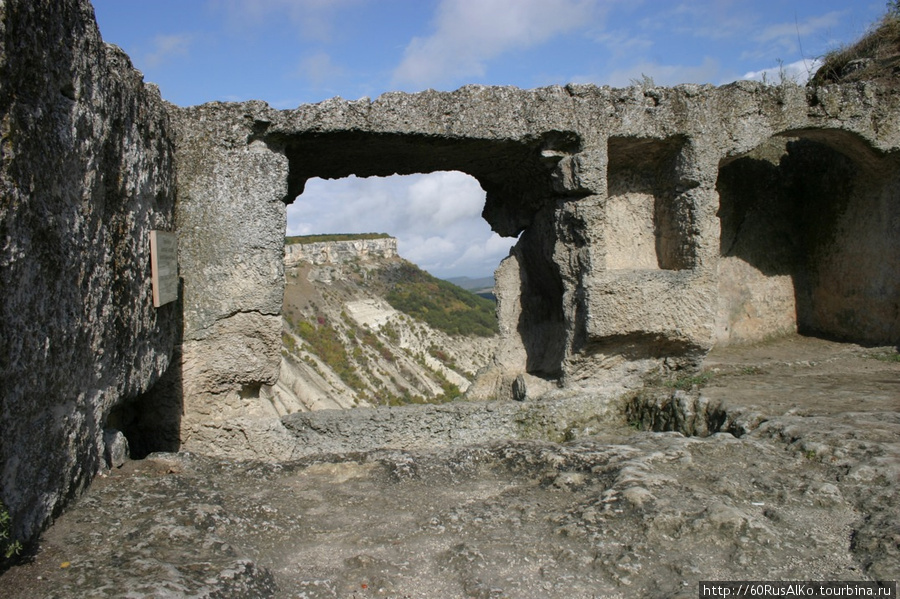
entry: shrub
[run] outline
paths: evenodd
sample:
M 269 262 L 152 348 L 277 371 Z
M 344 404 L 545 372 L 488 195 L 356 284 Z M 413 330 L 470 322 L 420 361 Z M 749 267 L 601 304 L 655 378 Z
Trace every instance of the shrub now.
M 823 58 L 822 65 L 810 81 L 811 85 L 878 79 L 889 80 L 895 79 L 894 73 L 900 59 L 899 47 L 900 39 L 900 0 L 892 0 L 887 3 L 887 11 L 871 30 L 854 43 L 828 52 Z M 869 64 L 847 71 L 848 64 L 859 59 L 870 59 Z
M 397 331 L 389 321 L 382 326 L 381 331 L 386 337 L 394 343 L 398 343 L 400 339 L 399 333 Z
M 448 354 L 446 352 L 435 345 L 431 345 L 428 350 L 430 355 L 445 365 L 450 368 L 456 368 L 455 360 Z
M 330 367 L 343 382 L 356 391 L 361 391 L 366 388 L 366 384 L 359 376 L 348 358 L 347 352 L 336 330 L 328 324 L 324 317 L 317 317 L 318 327 L 307 321 L 299 321 L 294 329 L 301 338 L 310 346 L 312 352 L 322 361 Z
M 703 372 L 693 375 L 688 375 L 672 380 L 666 382 L 665 386 L 681 390 L 690 390 L 693 386 L 701 387 L 705 385 L 713 378 L 713 374 L 709 372 Z
M 492 301 L 478 296 L 451 283 L 436 278 L 412 264 L 404 263 L 393 269 L 390 278 L 394 279 L 393 284 L 386 296 L 387 301 L 396 309 L 426 323 L 433 328 L 451 335 L 490 337 L 498 333 L 499 328 L 495 312 L 496 306 Z
M 12 529 L 11 517 L 4 503 L 0 500 L 0 563 L 13 557 L 21 552 L 22 547 L 19 541 L 12 538 L 11 527 Z

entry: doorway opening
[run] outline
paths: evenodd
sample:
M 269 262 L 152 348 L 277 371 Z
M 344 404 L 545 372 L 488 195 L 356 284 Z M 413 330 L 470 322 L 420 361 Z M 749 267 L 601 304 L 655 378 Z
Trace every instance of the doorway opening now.
M 498 331 L 495 303 L 476 294 L 493 288 L 493 272 L 515 241 L 495 234 L 481 216 L 486 196 L 477 179 L 458 171 L 439 171 L 425 174 L 363 178 L 352 176 L 332 181 L 313 178 L 287 210 L 283 345 L 280 381 L 263 390 L 281 416 L 295 411 L 444 402 L 458 398 L 493 357 Z M 445 280 L 454 279 L 459 283 L 471 282 L 481 287 L 464 289 Z

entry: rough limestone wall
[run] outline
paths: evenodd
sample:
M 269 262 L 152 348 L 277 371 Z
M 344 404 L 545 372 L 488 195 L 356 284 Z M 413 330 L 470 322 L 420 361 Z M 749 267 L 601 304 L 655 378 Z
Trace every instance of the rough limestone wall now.
M 716 326 L 716 341 L 721 344 L 740 343 L 797 331 L 797 306 L 794 279 L 800 260 L 797 241 L 798 235 L 793 216 L 796 211 L 784 188 L 779 166 L 786 150 L 788 139 L 779 137 L 770 139 L 748 154 L 729 162 L 721 168 L 717 185 L 720 201 L 719 217 L 721 222 L 720 257 L 717 271 L 718 279 L 719 303 Z
M 473 175 L 486 191 L 485 218 L 500 235 L 521 235 L 513 254 L 498 272 L 501 328 L 506 341 L 496 356 L 501 373 L 484 387 L 528 396 L 535 377 L 558 380 L 567 387 L 603 384 L 601 379 L 660 367 L 694 366 L 715 343 L 759 339 L 777 329 L 838 330 L 832 319 L 861 326 L 854 338 L 889 341 L 898 337 L 896 289 L 897 238 L 896 153 L 900 143 L 898 96 L 873 84 L 814 89 L 740 82 L 724 87 L 685 85 L 674 88 L 633 87 L 625 89 L 577 85 L 530 90 L 468 86 L 454 92 L 388 93 L 372 101 L 335 99 L 278 112 L 259 102 L 239 105 L 210 104 L 183 112 L 179 162 L 181 217 L 185 254 L 186 337 L 198 342 L 196 354 L 231 351 L 214 369 L 185 371 L 185 388 L 202 379 L 198 392 L 235 396 L 244 388 L 246 405 L 230 399 L 223 404 L 233 420 L 252 412 L 253 385 L 271 379 L 277 342 L 275 335 L 232 337 L 213 328 L 250 311 L 259 318 L 277 315 L 279 294 L 265 289 L 265 306 L 239 282 L 209 285 L 236 260 L 252 260 L 254 282 L 280 277 L 276 238 L 283 233 L 283 213 L 271 208 L 279 195 L 291 203 L 311 177 L 333 178 L 457 170 Z M 828 148 L 879 174 L 877 186 L 859 186 L 834 200 L 829 240 L 807 268 L 795 268 L 780 279 L 751 261 L 737 268 L 723 247 L 722 177 L 743 180 L 727 166 L 781 136 Z M 835 289 L 831 281 L 846 274 L 855 252 L 852 238 L 877 236 L 865 244 L 866 268 L 854 275 L 854 289 Z M 829 172 L 838 159 L 823 160 L 806 179 L 794 177 L 802 168 L 785 168 L 780 176 L 789 192 Z M 761 309 L 767 324 L 732 336 L 727 330 L 744 324 L 736 312 Z M 818 303 L 828 297 L 824 316 L 809 307 L 790 317 L 790 304 Z M 845 203 L 851 211 L 880 210 L 888 221 L 838 211 Z M 863 313 L 874 302 L 878 315 L 864 322 L 837 313 Z M 762 307 L 773 287 L 785 305 Z M 816 246 L 808 232 L 800 231 L 805 248 Z M 884 251 L 887 267 L 874 262 L 878 247 Z M 256 242 L 234 243 L 250 229 Z M 815 273 L 816 281 L 803 281 L 806 271 Z M 804 219 L 791 216 L 794 230 Z M 245 368 L 238 377 L 229 369 Z
M 862 145 L 854 136 L 832 134 L 823 139 L 801 139 L 789 144 L 789 152 L 784 161 L 788 165 L 787 172 L 796 176 L 792 191 L 800 206 L 802 216 L 799 224 L 807 258 L 801 276 L 795 276 L 798 294 L 798 327 L 799 331 L 852 341 L 879 345 L 900 343 L 900 181 L 900 155 L 878 156 L 861 146 L 853 153 L 846 153 L 846 148 Z M 822 174 L 814 179 L 808 176 L 810 172 Z
M 148 234 L 151 229 L 174 229 L 174 146 L 166 110 L 156 88 L 147 87 L 122 51 L 102 43 L 88 0 L 5 0 L 0 6 L 0 260 L 0 498 L 10 509 L 15 537 L 29 541 L 104 465 L 103 429 L 112 408 L 144 393 L 167 369 L 177 333 L 177 304 L 152 307 Z
M 281 309 L 284 286 L 285 198 L 288 178 L 287 159 L 258 138 L 258 129 L 265 126 L 256 117 L 264 103 L 241 105 L 212 104 L 190 109 L 171 108 L 178 127 L 177 139 L 179 262 L 183 278 L 184 310 L 183 342 L 181 347 L 184 406 L 182 422 L 182 449 L 233 456 L 289 457 L 277 440 L 280 426 L 259 398 L 260 387 L 277 382 L 281 355 Z
M 855 134 L 841 130 L 801 131 L 769 139 L 749 153 L 725 164 L 721 169 L 717 187 L 720 195 L 721 255 L 718 268 L 719 310 L 716 329 L 718 343 L 751 341 L 790 331 L 874 344 L 896 343 L 900 337 L 900 278 L 896 277 L 900 263 L 900 211 L 897 153 L 878 154 Z

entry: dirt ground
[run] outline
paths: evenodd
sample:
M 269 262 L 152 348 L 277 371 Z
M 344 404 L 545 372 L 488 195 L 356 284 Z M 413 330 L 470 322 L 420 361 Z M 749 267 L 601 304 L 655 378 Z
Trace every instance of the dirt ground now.
M 753 411 L 753 429 L 737 436 L 721 432 L 703 438 L 672 432 L 649 432 L 622 425 L 566 443 L 506 440 L 470 447 L 436 450 L 385 450 L 315 457 L 287 464 L 234 462 L 187 454 L 157 454 L 104 475 L 44 535 L 38 551 L 0 577 L 4 598 L 123 597 L 482 597 L 696 597 L 700 580 L 898 580 L 900 570 L 900 366 L 893 348 L 872 349 L 797 336 L 758 345 L 727 349 L 710 354 L 702 374 L 665 391 L 728 411 Z
M 895 348 L 865 348 L 851 344 L 842 344 L 809 337 L 791 336 L 772 342 L 715 349 L 705 361 L 703 370 L 713 375 L 702 390 L 707 397 L 745 406 L 756 406 L 767 415 L 776 416 L 787 413 L 806 416 L 829 415 L 856 411 L 867 412 L 900 410 L 900 365 Z

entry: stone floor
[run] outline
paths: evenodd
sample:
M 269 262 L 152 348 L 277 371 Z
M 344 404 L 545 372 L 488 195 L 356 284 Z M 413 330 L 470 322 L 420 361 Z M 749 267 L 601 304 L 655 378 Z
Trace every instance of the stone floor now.
M 5 596 L 16 598 L 121 597 L 484 597 L 696 597 L 700 580 L 897 580 L 900 575 L 900 367 L 887 352 L 797 337 L 711 354 L 703 378 L 659 390 L 717 406 L 725 413 L 755 413 L 739 436 L 720 431 L 703 438 L 675 432 L 648 432 L 624 425 L 585 433 L 568 443 L 509 440 L 457 448 L 373 451 L 315 456 L 287 464 L 235 462 L 187 454 L 157 454 L 102 476 L 45 534 L 36 553 L 0 577 Z

